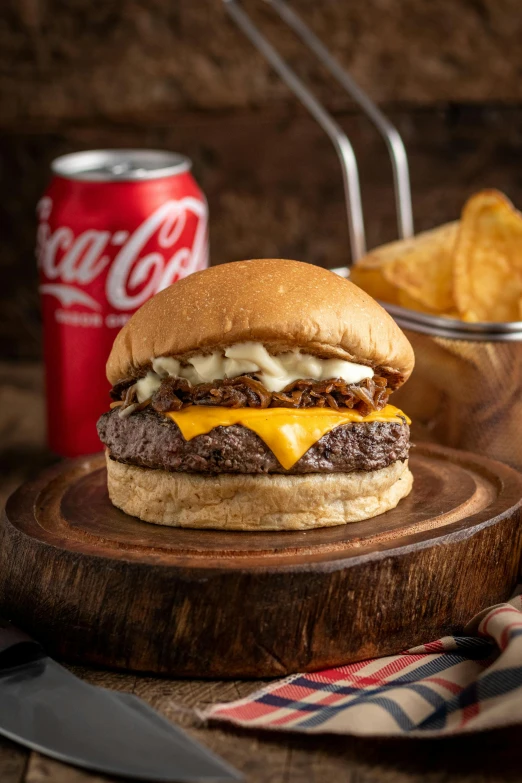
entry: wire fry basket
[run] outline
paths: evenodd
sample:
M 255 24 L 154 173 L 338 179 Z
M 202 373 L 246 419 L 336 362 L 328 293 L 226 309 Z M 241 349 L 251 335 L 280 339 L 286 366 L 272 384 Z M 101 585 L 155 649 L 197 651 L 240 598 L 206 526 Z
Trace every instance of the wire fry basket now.
M 470 323 L 427 315 L 405 308 L 381 302 L 405 332 L 412 344 L 416 354 L 416 367 L 409 382 L 394 394 L 393 401 L 407 412 L 413 420 L 412 435 L 414 440 L 430 441 L 491 456 L 522 470 L 522 322 L 504 323 Z M 237 25 L 272 66 L 328 135 L 338 154 L 343 179 L 352 263 L 367 252 L 357 161 L 351 144 L 343 130 L 259 30 L 237 0 L 223 0 L 226 10 Z M 335 80 L 347 91 L 385 139 L 392 165 L 399 237 L 407 238 L 413 235 L 413 219 L 408 162 L 405 147 L 398 131 L 285 0 L 264 0 L 330 72 Z M 349 277 L 349 265 L 332 271 Z
M 483 454 L 501 460 L 522 471 L 522 330 L 471 332 L 465 328 L 472 325 L 457 321 L 453 322 L 458 328 L 447 329 L 430 327 L 420 313 L 406 312 L 418 317 L 418 321 L 394 313 L 395 319 L 405 332 L 413 346 L 416 358 L 416 368 L 409 382 L 394 394 L 394 402 L 405 409 L 412 419 L 412 436 L 414 440 L 430 441 Z M 483 324 L 484 327 L 507 326 L 507 324 Z

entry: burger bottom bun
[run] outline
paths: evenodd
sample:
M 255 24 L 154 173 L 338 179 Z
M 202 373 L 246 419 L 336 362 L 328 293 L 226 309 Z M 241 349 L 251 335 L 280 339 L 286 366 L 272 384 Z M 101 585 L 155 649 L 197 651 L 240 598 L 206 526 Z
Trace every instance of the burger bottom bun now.
M 411 491 L 413 480 L 407 461 L 397 461 L 382 469 L 369 472 L 359 471 L 350 473 L 294 475 L 249 475 L 221 474 L 214 476 L 204 476 L 143 468 L 118 462 L 107 457 L 108 483 L 109 496 L 113 504 L 128 514 L 149 522 L 172 527 L 248 531 L 303 530 L 340 525 L 373 517 L 395 507 Z

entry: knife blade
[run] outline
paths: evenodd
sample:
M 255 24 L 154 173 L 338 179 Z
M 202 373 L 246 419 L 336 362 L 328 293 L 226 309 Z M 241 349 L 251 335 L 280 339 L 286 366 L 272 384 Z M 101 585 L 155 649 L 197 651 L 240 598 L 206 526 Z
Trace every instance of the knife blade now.
M 12 740 L 55 759 L 94 771 L 140 780 L 159 781 L 163 783 L 226 783 L 243 779 L 239 772 L 164 718 L 137 697 L 112 691 L 86 683 L 46 655 L 42 647 L 26 634 L 0 619 L 0 734 Z

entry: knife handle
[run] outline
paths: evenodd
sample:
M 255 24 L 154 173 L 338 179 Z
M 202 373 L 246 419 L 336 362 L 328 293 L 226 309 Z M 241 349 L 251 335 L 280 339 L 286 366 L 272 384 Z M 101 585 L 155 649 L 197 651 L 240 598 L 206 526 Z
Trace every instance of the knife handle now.
M 0 616 L 0 670 L 20 665 L 39 658 L 46 654 L 40 644 L 34 640 L 27 634 L 14 626 L 8 621 Z

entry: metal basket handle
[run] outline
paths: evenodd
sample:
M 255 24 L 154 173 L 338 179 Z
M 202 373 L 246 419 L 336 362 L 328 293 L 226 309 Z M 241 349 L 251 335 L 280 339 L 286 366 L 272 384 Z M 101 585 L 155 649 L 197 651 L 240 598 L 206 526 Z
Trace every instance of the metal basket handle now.
M 248 15 L 240 6 L 238 0 L 223 0 L 229 15 L 304 105 L 331 139 L 337 152 L 342 170 L 351 252 L 352 263 L 366 253 L 366 243 L 358 168 L 353 147 L 343 130 L 259 30 Z M 386 141 L 392 164 L 399 237 L 407 238 L 413 235 L 413 220 L 408 161 L 403 141 L 398 131 L 360 87 L 355 82 L 302 20 L 283 0 L 265 0 L 313 53 L 360 106 L 379 131 Z

